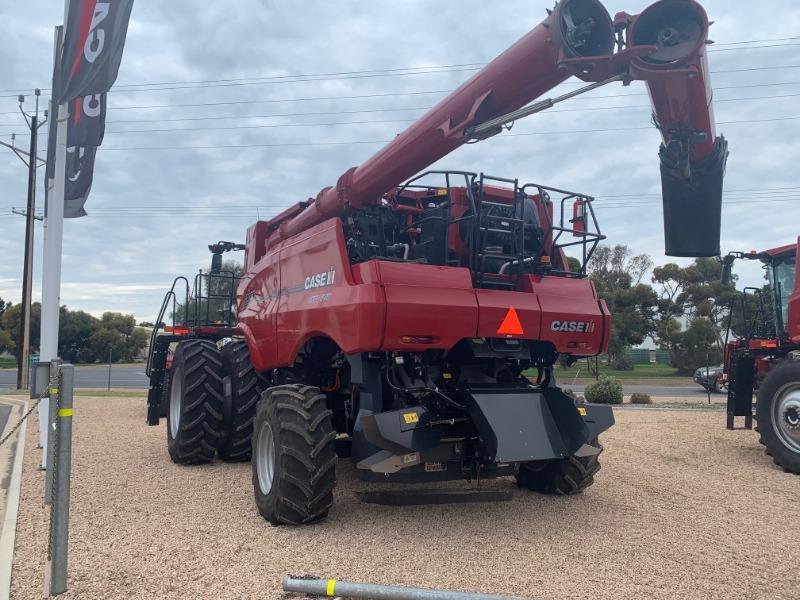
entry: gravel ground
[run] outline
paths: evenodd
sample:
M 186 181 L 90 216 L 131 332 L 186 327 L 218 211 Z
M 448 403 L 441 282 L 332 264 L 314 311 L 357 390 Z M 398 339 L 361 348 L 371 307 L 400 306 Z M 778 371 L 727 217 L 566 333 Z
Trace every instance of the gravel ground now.
M 305 528 L 271 527 L 259 517 L 253 504 L 249 465 L 219 464 L 190 468 L 174 466 L 166 454 L 164 425 L 152 429 L 144 426 L 144 401 L 130 398 L 81 398 L 76 401 L 70 553 L 70 590 L 64 598 L 281 598 L 280 579 L 289 574 L 500 593 L 539 598 L 796 598 L 797 556 L 796 516 L 800 503 L 800 478 L 783 473 L 765 456 L 753 431 L 726 432 L 722 414 L 709 412 L 619 411 L 617 424 L 603 439 L 607 449 L 596 484 L 580 497 L 558 498 L 517 491 L 512 502 L 399 508 L 360 504 L 352 493 L 365 488 L 347 463 L 341 463 L 334 509 L 326 522 Z M 13 577 L 13 598 L 41 598 L 47 535 L 46 514 L 42 506 L 42 476 L 36 470 L 35 435 L 29 435 Z M 485 484 L 512 490 L 513 480 L 506 478 Z

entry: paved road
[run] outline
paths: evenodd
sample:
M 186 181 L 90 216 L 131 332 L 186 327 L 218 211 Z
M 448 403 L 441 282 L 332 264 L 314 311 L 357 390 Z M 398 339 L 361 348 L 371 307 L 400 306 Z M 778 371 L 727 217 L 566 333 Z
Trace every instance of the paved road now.
M 12 407 L 6 404 L 0 404 L 0 434 L 3 433 L 4 429 L 9 417 Z
M 144 364 L 131 366 L 112 366 L 111 373 L 111 388 L 135 388 L 144 389 L 148 387 L 149 381 L 144 372 Z M 76 367 L 75 386 L 79 388 L 106 388 L 108 384 L 108 367 L 98 366 L 90 367 Z M 0 389 L 16 387 L 16 371 L 3 369 L 0 373 Z
M 112 366 L 111 377 L 111 388 L 125 388 L 144 389 L 148 387 L 149 381 L 144 372 L 144 364 L 140 365 Z M 624 385 L 625 394 L 637 392 L 647 393 L 653 396 L 679 396 L 700 397 L 705 396 L 705 391 L 699 386 L 678 386 L 648 385 Z M 97 366 L 76 368 L 76 388 L 105 388 L 108 383 L 108 367 Z M 15 387 L 16 371 L 2 370 L 0 374 L 0 389 Z M 583 393 L 585 385 L 570 385 L 568 380 L 561 380 L 561 385 L 572 389 L 578 393 Z
M 660 397 L 671 396 L 706 397 L 706 391 L 698 385 L 694 386 L 675 386 L 653 385 L 632 385 L 624 384 L 623 386 L 625 395 L 638 392 Z M 586 386 L 578 384 L 574 385 L 570 385 L 567 381 L 560 381 L 560 385 L 571 389 L 577 393 L 583 393 Z M 712 393 L 712 398 L 718 395 Z

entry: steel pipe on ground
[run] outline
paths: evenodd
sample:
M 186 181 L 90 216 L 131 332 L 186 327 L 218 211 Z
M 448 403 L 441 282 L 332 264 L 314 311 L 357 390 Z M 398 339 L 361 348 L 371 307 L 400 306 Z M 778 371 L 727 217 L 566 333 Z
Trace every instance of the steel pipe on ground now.
M 283 582 L 283 591 L 317 595 L 321 596 L 379 600 L 523 600 L 517 597 L 498 595 L 473 593 L 410 587 L 391 586 L 324 579 L 306 579 L 287 577 Z

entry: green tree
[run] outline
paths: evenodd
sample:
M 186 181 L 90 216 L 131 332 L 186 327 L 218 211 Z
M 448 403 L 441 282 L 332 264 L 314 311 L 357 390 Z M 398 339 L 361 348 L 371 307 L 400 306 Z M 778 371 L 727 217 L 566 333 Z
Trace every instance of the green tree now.
M 640 344 L 656 332 L 658 297 L 650 286 L 641 282 L 645 274 L 652 266 L 652 261 L 647 254 L 633 255 L 628 246 L 618 245 L 613 247 L 599 246 L 587 267 L 591 279 L 594 283 L 600 298 L 604 299 L 608 305 L 612 316 L 612 328 L 608 351 L 609 361 L 615 369 L 632 369 L 632 365 L 627 358 L 626 350 L 631 346 Z
M 79 363 L 94 362 L 97 358 L 91 347 L 90 339 L 99 326 L 99 320 L 90 314 L 80 310 L 71 312 L 66 306 L 62 306 L 60 310 L 59 337 L 59 356 L 66 361 Z
M 146 332 L 136 326 L 136 322 L 133 316 L 114 312 L 106 312 L 101 316 L 96 329 L 89 338 L 89 346 L 94 360 L 105 361 L 111 356 L 112 362 L 125 361 L 130 361 L 136 358 L 146 345 L 148 339 Z
M 581 270 L 581 261 L 574 257 L 569 256 L 567 257 L 569 270 L 574 273 L 579 273 Z
M 235 321 L 236 308 L 235 295 L 239 279 L 243 272 L 243 266 L 235 261 L 229 260 L 223 263 L 220 275 L 213 275 L 202 278 L 201 300 L 196 304 L 194 290 L 190 290 L 188 313 L 188 319 L 186 307 L 181 303 L 180 292 L 176 292 L 178 295 L 176 307 L 173 316 L 175 324 L 182 324 L 188 321 L 192 323 L 195 319 L 195 314 L 201 323 L 206 321 L 217 322 Z M 205 276 L 209 271 L 204 271 Z M 210 301 L 206 298 L 212 297 Z M 228 298 L 232 297 L 232 301 Z
M 676 334 L 673 340 L 673 365 L 681 375 L 690 375 L 700 366 L 708 364 L 714 366 L 722 361 L 722 351 L 717 342 L 718 328 L 706 317 L 701 316 L 692 320 L 686 330 Z
M 685 268 L 672 262 L 654 269 L 652 280 L 660 289 L 657 334 L 660 346 L 671 351 L 673 364 L 681 373 L 688 374 L 706 361 L 706 354 L 714 365 L 721 360 L 721 349 L 728 323 L 732 318 L 731 307 L 736 297 L 734 282 L 722 284 L 720 280 L 722 267 L 719 261 L 709 258 L 698 258 Z M 734 311 L 733 329 L 736 334 L 747 326 L 740 311 Z M 754 309 L 754 299 L 745 299 L 745 303 Z
M 14 341 L 12 337 L 9 332 L 4 329 L 0 329 L 0 353 L 9 352 L 13 352 L 15 350 L 15 346 Z
M 12 305 L 9 303 L 4 305 L 4 310 L 0 319 L 2 324 L 2 328 L 11 340 L 11 344 L 8 350 L 15 358 L 18 358 L 18 350 L 20 327 L 20 312 L 21 304 Z M 41 306 L 38 302 L 32 304 L 31 308 L 30 331 L 30 342 L 31 352 L 37 352 L 39 347 L 40 324 Z

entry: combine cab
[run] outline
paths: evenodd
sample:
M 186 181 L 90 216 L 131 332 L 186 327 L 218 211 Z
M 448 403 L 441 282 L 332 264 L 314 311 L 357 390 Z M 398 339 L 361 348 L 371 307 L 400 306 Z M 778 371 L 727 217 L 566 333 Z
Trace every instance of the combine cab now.
M 571 495 L 589 487 L 599 467 L 600 435 L 614 423 L 610 407 L 583 404 L 557 387 L 552 369 L 559 355 L 569 362 L 606 351 L 611 325 L 609 310 L 585 275 L 585 264 L 601 239 L 590 195 L 462 171 L 423 171 L 458 147 L 493 136 L 517 120 L 579 94 L 615 82 L 648 81 L 656 120 L 664 141 L 660 154 L 669 253 L 717 255 L 718 235 L 689 236 L 699 210 L 718 228 L 726 144 L 714 131 L 705 47 L 709 24 L 703 8 L 691 0 L 662 0 L 638 15 L 619 14 L 614 22 L 597 0 L 561 0 L 545 20 L 362 165 L 347 170 L 333 186 L 248 229 L 235 320 L 215 322 L 201 291 L 191 294 L 199 307 L 170 331 L 153 335 L 147 421 L 152 424 L 166 411 L 169 454 L 176 463 L 251 459 L 257 510 L 273 524 L 302 524 L 325 518 L 332 504 L 337 457 L 347 456 L 366 480 L 414 482 L 513 475 L 524 489 Z M 525 105 L 574 75 L 588 84 L 563 96 Z M 167 378 L 165 364 L 170 346 L 174 346 L 173 365 Z M 174 304 L 177 298 L 174 285 L 160 317 Z

